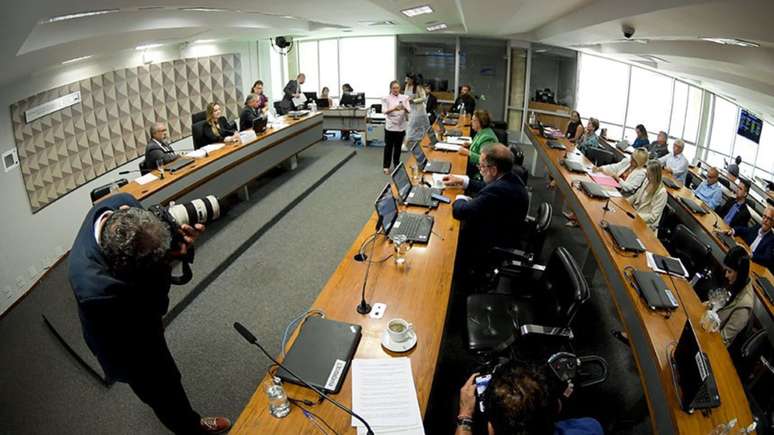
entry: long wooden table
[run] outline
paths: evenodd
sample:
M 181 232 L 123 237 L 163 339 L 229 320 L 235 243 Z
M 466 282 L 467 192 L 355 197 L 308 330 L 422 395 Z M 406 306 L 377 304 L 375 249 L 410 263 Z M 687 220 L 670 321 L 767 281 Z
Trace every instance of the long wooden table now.
M 353 260 L 363 242 L 374 233 L 378 215 L 374 212 L 311 307 L 323 311 L 329 319 L 362 325 L 362 337 L 354 358 L 388 358 L 394 356 L 406 356 L 410 359 L 420 408 L 423 416 L 427 406 L 439 352 L 450 294 L 460 223 L 452 217 L 451 205 L 443 204 L 428 213 L 436 219 L 428 245 L 414 245 L 408 253 L 406 266 L 399 267 L 391 260 L 371 265 L 365 295 L 369 303 L 384 302 L 387 306 L 384 316 L 380 320 L 356 313 L 356 307 L 360 302 L 362 286 L 367 263 Z M 313 433 L 318 429 L 294 406 L 290 414 L 282 419 L 273 418 L 269 413 L 267 396 L 263 388 L 264 378 L 234 425 L 231 434 L 246 434 Z M 381 340 L 388 321 L 394 318 L 402 318 L 412 322 L 418 336 L 418 344 L 405 354 L 395 354 L 381 347 Z M 311 409 L 334 428 L 337 433 L 355 433 L 350 416 L 326 401 Z M 452 173 L 465 174 L 467 157 L 454 153 L 437 152 L 426 149 L 429 159 L 452 161 Z M 334 399 L 351 408 L 352 378 L 348 371 L 340 393 L 333 395 Z M 380 235 L 375 243 L 373 259 L 381 259 L 393 252 L 392 244 Z M 315 394 L 311 390 L 285 383 L 287 394 L 292 398 L 316 400 Z M 463 190 L 446 188 L 444 194 L 452 199 Z M 422 213 L 424 208 L 406 207 L 411 212 Z
M 133 181 L 124 186 L 120 190 L 131 194 L 145 206 L 161 203 L 165 204 L 171 200 L 186 201 L 212 194 L 221 197 L 234 192 L 251 180 L 321 140 L 323 119 L 321 113 L 314 113 L 298 119 L 284 116 L 274 126 L 270 126 L 249 143 L 228 144 L 174 173 L 165 170 L 165 177 L 143 185 Z M 155 170 L 151 172 L 158 176 L 160 171 Z
M 618 251 L 609 235 L 600 224 L 603 219 L 610 224 L 627 226 L 635 232 L 648 251 L 662 255 L 669 255 L 664 246 L 624 199 L 620 198 L 611 201 L 612 212 L 603 210 L 606 201 L 589 198 L 572 184 L 577 180 L 591 181 L 587 174 L 573 174 L 560 164 L 566 151 L 551 149 L 535 129 L 528 129 L 527 133 L 567 202 L 574 211 L 598 266 L 603 274 L 623 325 L 628 334 L 649 409 L 654 433 L 663 434 L 679 433 L 692 434 L 706 434 L 719 424 L 738 418 L 738 424 L 746 426 L 752 422 L 750 407 L 728 352 L 719 335 L 705 332 L 699 325 L 705 308 L 688 282 L 678 278 L 674 278 L 674 290 L 681 306 L 668 319 L 662 313 L 649 309 L 625 275 L 625 269 L 649 270 L 644 254 L 633 256 Z M 716 380 L 722 405 L 706 416 L 699 412 L 688 414 L 682 410 L 673 383 L 673 377 L 667 352 L 679 339 L 686 320 L 686 311 L 702 349 L 708 355 Z M 565 144 L 571 153 L 575 147 L 563 138 L 558 140 Z M 631 218 L 621 210 L 622 208 L 634 213 L 636 217 Z M 594 166 L 584 157 L 580 157 L 587 167 Z M 673 287 L 669 278 L 664 279 L 668 287 Z

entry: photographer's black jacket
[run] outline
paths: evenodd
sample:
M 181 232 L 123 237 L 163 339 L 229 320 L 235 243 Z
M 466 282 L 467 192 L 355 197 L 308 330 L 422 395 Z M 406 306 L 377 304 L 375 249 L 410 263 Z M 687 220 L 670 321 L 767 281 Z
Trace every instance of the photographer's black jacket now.
M 69 255 L 69 280 L 77 301 L 84 337 L 89 347 L 99 361 L 109 379 L 126 382 L 131 377 L 161 371 L 161 365 L 172 361 L 163 334 L 162 316 L 166 313 L 169 304 L 170 270 L 166 267 L 142 277 L 135 277 L 130 281 L 121 280 L 111 274 L 100 247 L 95 239 L 94 222 L 104 211 L 117 210 L 122 206 L 141 207 L 140 203 L 129 194 L 119 193 L 96 203 L 86 216 Z

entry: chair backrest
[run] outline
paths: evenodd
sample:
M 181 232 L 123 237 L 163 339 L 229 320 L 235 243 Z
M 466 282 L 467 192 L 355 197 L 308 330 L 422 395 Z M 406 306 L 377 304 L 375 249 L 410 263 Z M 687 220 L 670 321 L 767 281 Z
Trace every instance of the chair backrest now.
M 145 159 L 142 159 L 138 164 L 138 168 L 140 172 L 141 175 L 144 175 L 151 171 L 150 170 L 147 165 Z
M 547 231 L 550 227 L 552 219 L 553 210 L 551 204 L 547 202 L 544 202 L 539 205 L 535 218 L 533 230 L 528 243 L 529 243 L 528 251 L 534 254 L 535 258 L 539 258 L 545 241 Z
M 565 248 L 560 246 L 554 250 L 541 277 L 541 284 L 543 288 L 545 297 L 553 299 L 554 305 L 554 315 L 558 326 L 570 327 L 580 307 L 591 298 L 590 289 L 580 269 L 570 253 Z
M 508 138 L 507 131 L 504 129 L 494 128 L 492 129 L 496 136 L 498 140 L 498 142 L 507 146 L 508 142 Z
M 701 272 L 709 266 L 708 260 L 711 255 L 711 249 L 709 245 L 701 241 L 692 231 L 682 224 L 678 224 L 672 234 L 670 241 L 671 255 L 680 258 L 688 272 L 691 276 L 698 272 Z
M 201 120 L 192 125 L 192 136 L 194 149 L 198 149 L 206 145 L 206 139 L 204 135 L 204 128 L 208 125 L 206 120 Z
M 198 122 L 206 120 L 206 111 L 201 111 L 192 114 L 192 126 Z
M 283 107 L 282 102 L 283 101 L 276 101 L 273 103 L 275 110 L 276 114 L 279 116 L 283 115 L 286 113 Z
M 92 190 L 90 194 L 91 199 L 93 204 L 107 195 L 112 191 L 121 187 L 128 183 L 127 179 L 122 178 L 115 181 L 98 187 Z
M 608 164 L 615 163 L 616 159 L 615 154 L 611 151 L 605 149 L 593 147 L 587 149 L 585 153 L 586 157 L 590 160 L 597 166 L 603 166 Z

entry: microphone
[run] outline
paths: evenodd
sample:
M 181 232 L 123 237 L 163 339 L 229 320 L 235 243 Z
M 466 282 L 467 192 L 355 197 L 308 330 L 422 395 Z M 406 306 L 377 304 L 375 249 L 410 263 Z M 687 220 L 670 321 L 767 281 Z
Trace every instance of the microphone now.
M 124 170 L 126 171 L 121 171 L 117 174 L 120 175 L 125 175 L 133 173 L 138 173 L 142 174 L 140 170 Z
M 365 292 L 367 284 L 368 278 L 369 273 L 373 258 L 374 251 L 376 242 L 376 238 L 378 237 L 378 232 L 374 237 L 374 239 L 372 243 L 371 252 L 367 259 L 368 261 L 362 288 L 361 291 L 361 300 L 356 309 L 357 312 L 362 315 L 368 314 L 371 310 L 371 306 L 367 302 L 365 298 Z
M 319 396 L 328 401 L 343 411 L 362 422 L 366 427 L 367 431 L 367 435 L 375 435 L 368 423 L 361 417 L 349 408 L 331 398 L 321 390 L 311 385 L 302 379 L 270 355 L 258 341 L 256 337 L 244 326 L 238 322 L 234 322 L 233 326 L 240 335 L 249 343 L 258 347 L 265 356 L 275 364 L 283 369 L 297 380 L 304 386 L 316 392 Z

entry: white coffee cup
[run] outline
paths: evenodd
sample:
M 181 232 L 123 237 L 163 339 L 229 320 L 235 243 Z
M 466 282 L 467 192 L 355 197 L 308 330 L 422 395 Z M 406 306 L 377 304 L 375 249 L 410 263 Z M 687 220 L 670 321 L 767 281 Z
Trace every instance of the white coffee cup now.
M 390 337 L 391 341 L 399 343 L 400 342 L 404 342 L 410 338 L 410 334 L 413 329 L 413 325 L 405 320 L 398 318 L 389 321 L 387 326 L 387 330 Z

